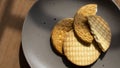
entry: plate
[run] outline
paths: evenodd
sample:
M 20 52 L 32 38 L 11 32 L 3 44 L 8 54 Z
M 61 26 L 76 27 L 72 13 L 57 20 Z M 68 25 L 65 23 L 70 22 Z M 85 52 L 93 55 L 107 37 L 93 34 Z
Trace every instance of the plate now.
M 50 37 L 51 31 L 54 25 L 60 20 L 64 18 L 74 17 L 75 12 L 80 8 L 80 6 L 91 3 L 95 3 L 98 4 L 98 11 L 97 15 L 99 15 L 103 17 L 109 24 L 111 28 L 112 34 L 112 40 L 110 49 L 108 50 L 106 54 L 102 55 L 101 56 L 93 65 L 87 67 L 90 68 L 119 68 L 120 66 L 120 45 L 120 12 L 115 5 L 111 2 L 107 0 L 99 1 L 101 0 L 40 0 L 34 4 L 27 16 L 24 22 L 22 34 L 22 44 L 24 53 L 27 60 L 31 67 L 32 68 L 75 68 L 74 65 L 69 64 L 64 58 L 62 58 L 53 52 L 50 41 Z

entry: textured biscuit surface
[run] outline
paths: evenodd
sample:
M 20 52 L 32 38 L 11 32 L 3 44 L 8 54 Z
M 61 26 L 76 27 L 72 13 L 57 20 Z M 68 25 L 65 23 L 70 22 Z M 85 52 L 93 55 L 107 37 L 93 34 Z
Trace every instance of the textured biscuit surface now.
M 83 16 L 85 17 L 88 16 L 92 15 L 96 15 L 97 9 L 97 4 L 88 4 L 84 6 L 79 9 L 78 12 L 79 13 Z
M 111 39 L 111 31 L 109 26 L 106 21 L 99 16 L 91 15 L 93 16 L 88 16 L 88 21 L 90 22 L 88 22 L 90 26 L 91 32 L 93 34 L 96 41 L 103 52 L 107 51 L 110 45 Z
M 74 34 L 73 30 L 69 31 L 69 32 L 66 37 L 64 42 L 63 49 L 64 53 L 68 60 L 72 62 L 74 64 L 80 66 L 84 66 L 89 65 L 93 63 L 98 59 L 100 55 L 100 51 L 98 49 L 95 44 L 91 43 L 91 45 L 90 46 L 86 46 L 79 41 L 77 39 Z
M 91 43 L 93 40 L 93 36 L 91 35 L 89 27 L 87 22 L 88 22 L 86 17 L 90 15 L 95 15 L 97 11 L 97 5 L 95 4 L 90 4 L 86 5 L 80 8 L 75 15 L 74 20 L 74 28 L 75 32 L 80 39 L 88 43 Z
M 73 19 L 74 18 L 66 18 L 64 19 L 59 21 L 54 27 L 52 31 L 51 37 L 54 48 L 58 51 L 58 53 L 62 54 L 62 50 L 63 42 L 67 32 L 71 30 L 72 29 Z

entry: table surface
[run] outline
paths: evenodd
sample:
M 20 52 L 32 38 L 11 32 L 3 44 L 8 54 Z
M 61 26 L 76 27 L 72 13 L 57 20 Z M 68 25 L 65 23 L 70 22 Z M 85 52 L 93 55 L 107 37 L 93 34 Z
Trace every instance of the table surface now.
M 26 61 L 22 50 L 21 37 L 21 33 L 23 24 L 25 17 L 27 14 L 29 10 L 36 1 L 37 0 L 0 0 L 0 68 L 30 68 Z

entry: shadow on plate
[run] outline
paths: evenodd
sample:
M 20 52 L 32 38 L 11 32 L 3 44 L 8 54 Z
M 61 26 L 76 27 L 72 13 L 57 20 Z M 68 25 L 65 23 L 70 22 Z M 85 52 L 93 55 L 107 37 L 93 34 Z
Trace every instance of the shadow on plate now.
M 86 66 L 78 66 L 72 63 L 64 56 L 60 57 L 62 58 L 64 64 L 69 68 L 90 68 L 96 63 L 94 62 L 93 64 Z
M 27 62 L 23 52 L 22 45 L 22 43 L 21 43 L 19 51 L 19 58 L 20 68 L 31 68 Z

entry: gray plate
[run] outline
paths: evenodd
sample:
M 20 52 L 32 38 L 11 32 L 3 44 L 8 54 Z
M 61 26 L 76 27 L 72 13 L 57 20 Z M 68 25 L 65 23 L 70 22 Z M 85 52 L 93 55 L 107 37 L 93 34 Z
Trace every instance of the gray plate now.
M 103 17 L 109 24 L 111 28 L 112 34 L 112 39 L 111 46 L 107 53 L 106 54 L 101 56 L 97 61 L 97 62 L 90 66 L 86 67 L 87 68 L 119 68 L 120 66 L 120 39 L 119 41 L 120 35 L 120 13 L 116 6 L 111 2 L 104 0 L 103 1 L 97 0 L 50 0 L 40 0 L 33 6 L 28 15 L 26 18 L 23 28 L 22 37 L 23 50 L 26 58 L 28 62 L 32 68 L 76 68 L 64 58 L 62 58 L 54 53 L 52 49 L 51 50 L 50 38 L 50 34 L 53 27 L 57 21 L 58 21 L 64 18 L 70 17 L 74 17 L 75 12 L 80 8 L 80 6 L 90 3 L 97 3 L 98 5 L 98 11 L 97 15 L 99 15 Z

